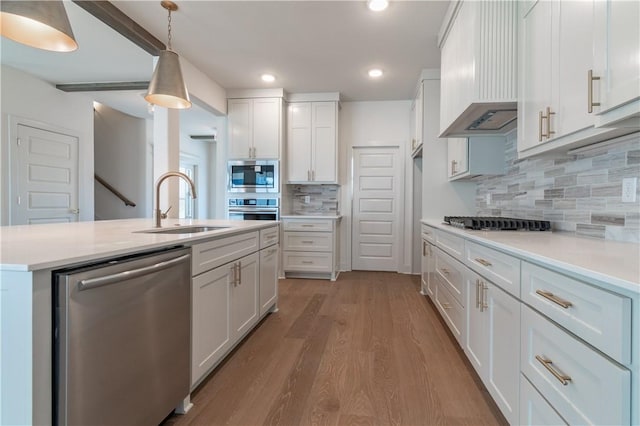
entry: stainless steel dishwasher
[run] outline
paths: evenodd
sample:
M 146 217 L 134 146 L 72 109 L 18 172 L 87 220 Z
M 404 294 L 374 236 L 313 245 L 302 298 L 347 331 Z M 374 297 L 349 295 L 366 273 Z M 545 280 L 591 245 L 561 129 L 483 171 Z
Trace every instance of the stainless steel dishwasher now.
M 191 294 L 191 249 L 179 248 L 135 256 L 131 256 L 69 270 L 57 271 L 54 275 L 54 301 L 55 305 L 54 334 L 54 424 L 63 425 L 157 425 L 189 394 L 190 376 L 190 316 Z

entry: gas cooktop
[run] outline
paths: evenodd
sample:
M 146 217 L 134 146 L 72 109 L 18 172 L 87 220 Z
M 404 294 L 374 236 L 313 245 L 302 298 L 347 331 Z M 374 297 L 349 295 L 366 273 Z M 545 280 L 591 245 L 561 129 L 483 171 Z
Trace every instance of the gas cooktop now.
M 457 216 L 445 216 L 443 220 L 453 226 L 464 229 L 483 230 L 516 230 L 539 231 L 551 231 L 551 225 L 549 221 L 539 220 L 518 219 L 514 218 L 494 217 Z

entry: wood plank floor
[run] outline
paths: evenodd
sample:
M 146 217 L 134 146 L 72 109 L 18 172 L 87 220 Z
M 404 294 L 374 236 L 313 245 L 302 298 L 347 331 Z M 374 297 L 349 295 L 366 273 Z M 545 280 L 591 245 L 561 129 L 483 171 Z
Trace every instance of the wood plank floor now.
M 381 272 L 350 272 L 341 274 L 337 281 L 289 279 L 280 281 L 279 312 L 268 316 L 209 377 L 192 395 L 193 409 L 184 416 L 174 415 L 165 420 L 165 425 L 419 425 L 458 424 L 463 425 L 507 424 L 429 300 L 419 294 L 419 277 Z

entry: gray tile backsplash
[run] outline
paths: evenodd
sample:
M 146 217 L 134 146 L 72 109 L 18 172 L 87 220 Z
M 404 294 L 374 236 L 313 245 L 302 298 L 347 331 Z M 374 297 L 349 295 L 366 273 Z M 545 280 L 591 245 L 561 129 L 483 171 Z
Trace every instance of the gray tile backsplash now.
M 339 214 L 339 194 L 340 186 L 327 184 L 325 185 L 287 185 L 291 201 L 291 213 L 295 214 L 318 215 L 334 215 Z
M 495 216 L 507 216 L 531 219 L 551 220 L 553 229 L 574 232 L 578 235 L 615 240 L 640 242 L 640 182 L 638 182 L 636 202 L 630 203 L 622 202 L 622 179 L 629 177 L 640 178 L 640 137 L 637 133 L 633 138 L 576 155 L 561 154 L 554 157 L 534 158 L 517 161 L 516 136 L 507 138 L 505 156 L 507 175 L 477 178 L 476 207 L 478 215 Z M 491 194 L 491 201 L 487 205 L 486 194 Z

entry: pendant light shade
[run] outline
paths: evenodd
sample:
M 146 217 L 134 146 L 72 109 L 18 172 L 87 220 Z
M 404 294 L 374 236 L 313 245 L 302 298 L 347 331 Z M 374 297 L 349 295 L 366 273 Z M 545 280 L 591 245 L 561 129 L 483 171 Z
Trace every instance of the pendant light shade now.
M 150 83 L 145 99 L 150 103 L 168 108 L 185 109 L 191 107 L 191 103 L 185 82 L 183 78 L 178 54 L 169 50 L 165 50 L 160 52 L 159 58 Z
M 76 50 L 78 46 L 75 40 L 71 26 L 62 1 L 13 1 L 1 0 L 0 5 L 1 14 L 0 31 L 2 35 L 17 42 L 33 47 L 46 50 L 60 52 L 70 52 Z
M 178 54 L 171 50 L 171 12 L 176 11 L 178 8 L 176 4 L 171 1 L 162 1 L 160 5 L 168 11 L 168 45 L 166 50 L 161 51 L 145 98 L 149 103 L 168 108 L 183 109 L 191 108 L 191 103 L 186 85 L 184 81 Z

